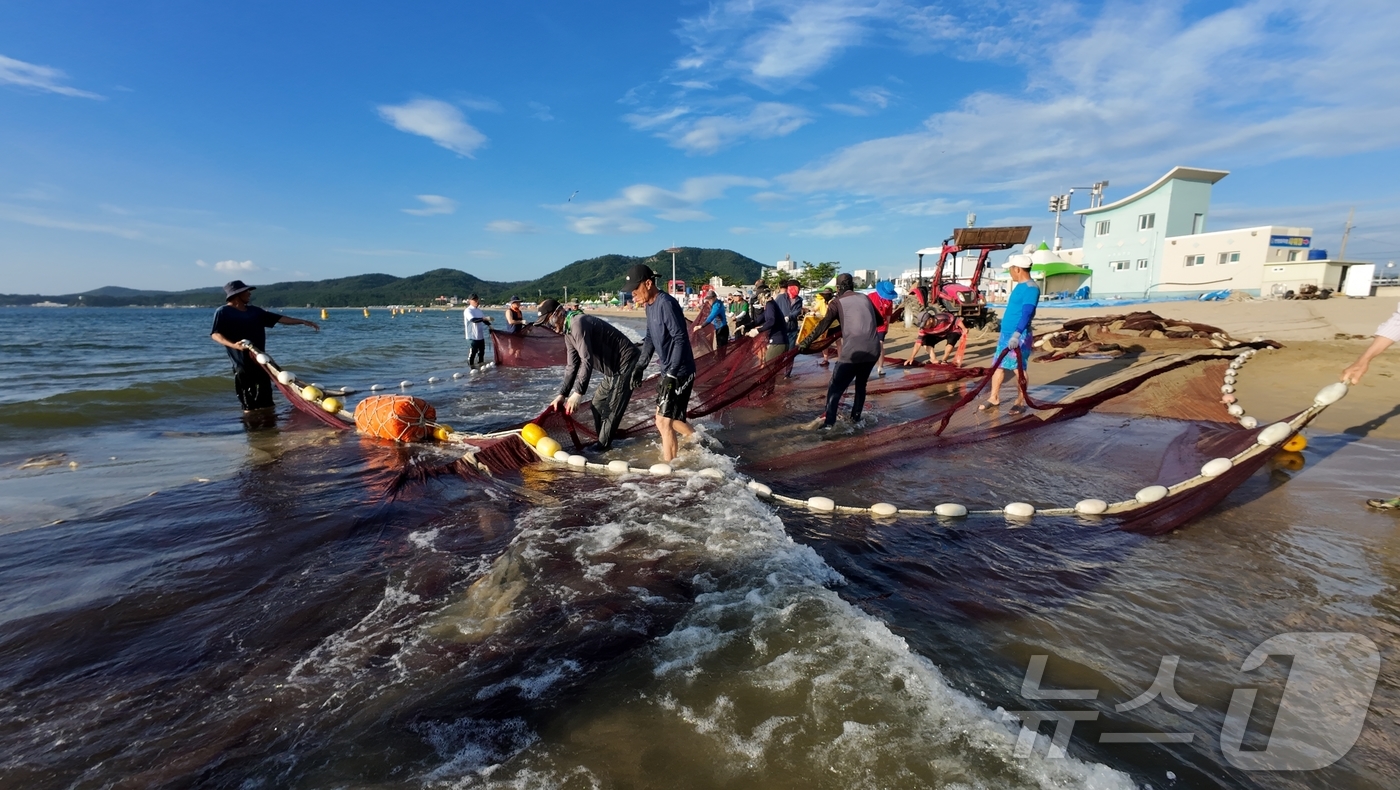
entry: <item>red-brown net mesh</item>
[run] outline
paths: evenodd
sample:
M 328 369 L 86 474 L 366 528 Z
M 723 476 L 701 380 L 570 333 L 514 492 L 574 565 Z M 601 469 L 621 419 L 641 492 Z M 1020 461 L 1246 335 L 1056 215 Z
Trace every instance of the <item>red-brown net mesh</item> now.
M 1131 500 L 1139 489 L 1154 484 L 1172 486 L 1199 475 L 1207 460 L 1234 457 L 1255 445 L 1258 430 L 1241 428 L 1219 402 L 1218 380 L 1232 352 L 1210 350 L 1157 358 L 1100 380 L 1052 403 L 1027 399 L 1036 409 L 1018 415 L 1002 409 L 983 413 L 970 407 L 985 385 L 985 379 L 949 397 L 935 414 L 833 440 L 731 447 L 745 458 L 744 470 L 787 496 L 803 499 L 818 494 L 859 506 L 885 500 L 903 509 L 927 510 L 941 502 L 959 502 L 972 509 L 997 509 L 1011 501 L 1031 502 L 1037 509 L 1072 507 L 1079 499 L 1100 498 L 1108 502 Z M 1154 534 L 1178 527 L 1218 503 L 1268 460 L 1273 450 L 1260 448 L 1218 477 L 1202 480 L 1157 502 L 1114 517 L 1123 529 Z
M 494 329 L 489 330 L 497 366 L 504 367 L 521 367 L 540 368 L 565 364 L 565 348 L 563 336 L 543 327 L 526 326 L 518 333 L 501 332 Z

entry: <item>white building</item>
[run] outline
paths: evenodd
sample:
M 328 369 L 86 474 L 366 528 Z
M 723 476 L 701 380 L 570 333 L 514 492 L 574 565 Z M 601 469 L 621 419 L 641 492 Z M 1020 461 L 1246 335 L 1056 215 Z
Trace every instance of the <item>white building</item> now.
M 1090 284 L 1093 298 L 1141 298 L 1169 293 L 1196 294 L 1219 290 L 1240 290 L 1255 295 L 1281 294 L 1310 283 L 1321 288 L 1339 288 L 1349 264 L 1338 261 L 1310 259 L 1312 228 L 1270 225 L 1213 232 L 1206 231 L 1212 186 L 1229 174 L 1225 171 L 1177 167 L 1143 190 L 1113 203 L 1074 212 L 1084 218 L 1084 247 L 1058 251 L 1061 259 L 1093 270 Z

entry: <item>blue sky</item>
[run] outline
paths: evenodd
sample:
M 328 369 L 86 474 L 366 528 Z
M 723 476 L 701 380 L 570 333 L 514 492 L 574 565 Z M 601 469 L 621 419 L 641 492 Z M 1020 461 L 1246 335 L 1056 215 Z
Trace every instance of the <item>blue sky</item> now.
M 1177 165 L 1230 170 L 1213 194 L 1211 229 L 1270 224 L 1313 226 L 1316 246 L 1336 251 L 1349 208 L 1357 209 L 1348 258 L 1400 261 L 1400 46 L 1400 4 L 1389 0 L 1278 0 L 1169 4 L 988 0 L 931 4 L 909 0 L 436 3 L 295 2 L 191 3 L 8 0 L 0 15 L 0 293 L 68 293 L 106 285 L 167 289 L 216 285 L 235 277 L 258 283 L 382 272 L 403 276 L 449 266 L 492 280 L 531 279 L 580 258 L 607 253 L 648 254 L 671 244 L 730 248 L 765 262 L 791 257 L 894 273 L 976 211 L 979 225 L 1033 224 L 1033 240 L 1054 236 L 1047 196 L 1107 178 L 1109 201 L 1128 195 Z M 1080 232 L 1075 218 L 1064 240 L 1075 247 Z

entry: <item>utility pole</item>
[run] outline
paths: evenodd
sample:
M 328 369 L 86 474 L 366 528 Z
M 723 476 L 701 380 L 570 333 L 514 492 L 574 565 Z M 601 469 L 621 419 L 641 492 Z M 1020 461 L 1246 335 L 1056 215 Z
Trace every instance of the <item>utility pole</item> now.
M 1341 243 L 1338 260 L 1345 261 L 1345 253 L 1349 235 L 1353 228 L 1354 208 L 1352 206 L 1349 213 Z
M 671 281 L 668 285 L 667 293 L 675 296 L 672 292 L 674 287 L 674 283 L 676 279 L 676 254 L 682 250 L 676 247 L 672 247 L 665 250 L 671 254 L 672 258 L 672 272 Z
M 1059 251 L 1062 247 L 1062 240 L 1060 235 L 1061 223 L 1061 214 L 1070 209 L 1070 201 L 1074 190 L 1072 189 L 1066 194 L 1052 195 L 1049 200 L 1049 211 L 1056 215 L 1056 227 L 1054 241 L 1054 250 Z

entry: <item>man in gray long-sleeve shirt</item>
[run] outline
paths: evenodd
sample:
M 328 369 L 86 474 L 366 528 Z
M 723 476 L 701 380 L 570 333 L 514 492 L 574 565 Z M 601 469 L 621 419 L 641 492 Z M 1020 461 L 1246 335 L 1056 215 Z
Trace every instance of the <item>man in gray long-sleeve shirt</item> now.
M 880 344 L 877 331 L 881 319 L 872 302 L 863 294 L 855 291 L 852 274 L 843 273 L 836 278 L 838 296 L 828 304 L 826 316 L 816 326 L 808 339 L 798 347 L 804 353 L 814 340 L 820 338 L 834 322 L 839 322 L 842 333 L 842 346 L 828 386 L 825 412 L 820 422 L 814 422 L 813 427 L 822 431 L 830 430 L 836 421 L 840 399 L 847 387 L 854 381 L 855 389 L 851 412 L 852 426 L 861 426 L 868 378 L 879 359 Z
M 587 391 L 593 371 L 597 370 L 603 377 L 590 403 L 597 441 L 593 449 L 601 451 L 608 449 L 627 407 L 633 387 L 633 379 L 639 355 L 637 347 L 619 330 L 603 319 L 586 315 L 581 310 L 559 308 L 556 301 L 549 315 L 542 314 L 538 323 L 552 326 L 564 335 L 566 352 L 565 376 L 559 392 L 550 405 L 556 409 L 562 404 L 567 414 L 572 414 Z M 555 300 L 546 300 L 543 307 Z

